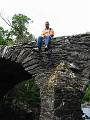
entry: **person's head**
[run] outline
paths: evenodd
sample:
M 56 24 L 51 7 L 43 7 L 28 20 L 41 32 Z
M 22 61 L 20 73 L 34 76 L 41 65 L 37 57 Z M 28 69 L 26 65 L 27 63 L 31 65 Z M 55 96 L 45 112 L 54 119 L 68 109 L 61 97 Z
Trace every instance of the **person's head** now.
M 47 20 L 45 23 L 45 27 L 48 28 L 49 28 L 49 22 Z

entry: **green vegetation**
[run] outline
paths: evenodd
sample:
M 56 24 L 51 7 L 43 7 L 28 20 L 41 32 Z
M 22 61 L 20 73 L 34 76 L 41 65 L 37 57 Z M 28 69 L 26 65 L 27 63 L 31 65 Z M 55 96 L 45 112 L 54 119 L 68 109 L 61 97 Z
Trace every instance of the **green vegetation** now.
M 27 24 L 28 26 L 29 22 L 31 19 L 25 15 L 21 14 L 15 14 L 12 18 L 11 24 L 9 21 L 8 25 L 11 27 L 10 30 L 4 30 L 4 28 L 2 27 L 0 27 L 0 45 L 13 45 L 15 43 L 20 43 L 18 42 L 22 43 L 26 43 L 30 41 L 35 40 L 35 37 L 29 32 L 28 31 Z
M 15 99 L 16 99 L 21 102 L 24 103 L 31 105 L 31 106 L 37 104 L 39 101 L 40 103 L 40 94 L 39 89 L 35 83 L 34 80 L 27 80 L 29 81 L 25 81 L 17 87 L 16 92 L 16 94 Z
M 39 89 L 35 83 L 35 81 L 33 80 L 28 80 L 26 81 L 25 81 L 19 84 L 12 90 L 8 92 L 8 93 L 4 98 L 5 103 L 9 103 L 15 106 L 19 106 L 23 107 L 25 105 L 33 107 L 39 105 L 40 103 L 40 93 Z
M 0 45 L 6 45 L 7 44 L 7 40 L 5 39 L 7 39 L 7 35 L 8 31 L 6 29 L 5 31 L 3 27 L 0 27 Z
M 34 36 L 28 32 L 26 25 L 30 23 L 29 22 L 31 19 L 26 16 L 22 14 L 16 14 L 18 15 L 15 14 L 12 18 L 12 25 L 11 32 L 14 37 L 15 35 L 16 42 L 27 42 L 32 39 L 29 39 Z
M 86 90 L 83 100 L 83 102 L 90 102 L 90 84 Z

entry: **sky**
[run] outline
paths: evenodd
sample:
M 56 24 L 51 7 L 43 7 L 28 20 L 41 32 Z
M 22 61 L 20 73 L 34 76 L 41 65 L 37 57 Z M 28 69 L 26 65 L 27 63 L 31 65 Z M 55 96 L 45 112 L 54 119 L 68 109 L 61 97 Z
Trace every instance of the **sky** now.
M 0 3 L 0 13 L 3 17 L 8 19 L 11 21 L 12 16 L 19 13 L 23 14 L 29 17 L 33 20 L 33 23 L 30 23 L 28 26 L 30 32 L 37 37 L 40 35 L 41 35 L 41 31 L 43 30 L 45 26 L 44 25 L 45 21 L 49 21 L 50 25 L 50 27 L 54 29 L 55 35 L 55 37 L 59 36 L 68 35 L 80 34 L 83 33 L 90 32 L 90 0 L 1 0 Z M 9 29 L 9 27 L 0 17 L 0 26 L 4 27 L 5 29 Z

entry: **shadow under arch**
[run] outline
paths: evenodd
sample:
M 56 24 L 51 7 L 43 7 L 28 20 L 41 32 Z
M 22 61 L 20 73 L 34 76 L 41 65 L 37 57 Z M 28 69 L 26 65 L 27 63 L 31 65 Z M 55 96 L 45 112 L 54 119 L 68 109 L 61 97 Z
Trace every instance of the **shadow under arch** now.
M 0 108 L 0 119 L 2 116 L 2 120 L 6 120 L 7 119 L 12 120 L 12 119 L 14 120 L 14 117 L 18 116 L 19 117 L 17 119 L 21 116 L 19 116 L 20 110 L 19 112 L 18 110 L 18 115 L 15 113 L 17 111 L 13 111 L 13 108 L 10 108 L 10 104 L 8 107 L 8 104 L 6 104 L 2 101 L 5 96 L 9 94 L 10 96 L 10 90 L 12 95 L 13 89 L 11 88 L 13 88 L 17 85 L 25 81 L 33 79 L 31 74 L 30 74 L 26 71 L 25 71 L 23 67 L 20 63 L 16 63 L 15 61 L 11 61 L 10 59 L 0 58 L 0 103 L 1 101 Z M 25 117 L 27 117 L 27 120 L 31 117 L 33 118 L 30 120 L 34 120 L 35 115 L 36 113 L 35 114 L 33 113 L 34 116 L 33 117 L 31 112 L 29 115 L 26 111 L 22 110 L 23 114 L 24 112 Z M 33 112 L 38 112 L 34 110 L 35 109 L 33 107 L 32 110 Z M 38 92 L 37 90 L 36 92 Z M 15 116 L 13 115 L 17 115 Z M 23 120 L 22 118 L 21 120 Z
M 31 79 L 32 78 L 32 74 L 31 76 L 27 71 L 26 72 L 20 63 L 16 63 L 15 61 L 11 61 L 10 59 L 0 58 L 0 98 L 1 98 L 11 89 L 17 84 L 25 80 Z

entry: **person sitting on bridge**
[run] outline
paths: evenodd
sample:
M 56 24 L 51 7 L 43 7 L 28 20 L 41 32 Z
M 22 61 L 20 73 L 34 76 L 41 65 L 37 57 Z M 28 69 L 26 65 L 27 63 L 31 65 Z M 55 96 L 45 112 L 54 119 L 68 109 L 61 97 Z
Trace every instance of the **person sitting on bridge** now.
M 45 51 L 47 51 L 49 47 L 52 37 L 53 39 L 54 33 L 53 29 L 49 27 L 49 22 L 47 20 L 45 23 L 45 28 L 42 32 L 41 36 L 39 36 L 37 40 L 37 44 L 38 48 L 37 48 L 40 52 L 42 45 L 42 40 L 44 40 L 45 44 Z

